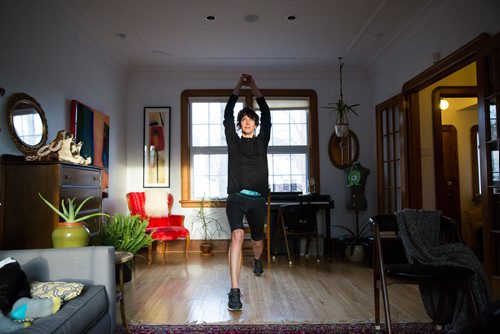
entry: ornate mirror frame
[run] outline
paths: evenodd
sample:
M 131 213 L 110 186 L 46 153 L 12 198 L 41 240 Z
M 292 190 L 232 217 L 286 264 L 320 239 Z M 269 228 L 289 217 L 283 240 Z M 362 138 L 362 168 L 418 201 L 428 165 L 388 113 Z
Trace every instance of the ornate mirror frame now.
M 329 141 L 328 150 L 329 156 L 332 163 L 336 168 L 340 169 L 344 169 L 350 167 L 358 159 L 359 155 L 359 144 L 357 136 L 352 130 L 349 130 L 349 134 L 344 137 L 338 137 L 334 132 L 331 136 Z
M 9 133 L 17 148 L 26 155 L 35 155 L 39 148 L 45 145 L 47 138 L 48 129 L 44 111 L 38 102 L 34 98 L 27 94 L 23 93 L 16 93 L 11 95 L 7 104 L 7 122 Z M 40 141 L 33 145 L 28 144 L 20 138 L 14 124 L 14 113 L 21 106 L 33 108 L 39 115 L 42 125 L 42 132 Z

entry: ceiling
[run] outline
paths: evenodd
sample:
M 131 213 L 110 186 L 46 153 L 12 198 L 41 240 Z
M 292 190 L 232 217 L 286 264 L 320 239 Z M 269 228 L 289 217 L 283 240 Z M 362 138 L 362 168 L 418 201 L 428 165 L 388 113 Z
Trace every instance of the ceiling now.
M 338 66 L 338 57 L 343 57 L 343 61 L 351 67 L 366 67 L 406 33 L 440 1 L 436 0 L 235 0 L 86 0 L 70 0 L 59 2 L 74 20 L 78 20 L 80 28 L 102 51 L 127 68 L 194 65 L 213 66 L 239 66 L 244 65 L 273 66 L 331 67 Z M 207 16 L 214 16 L 215 20 L 207 20 Z M 296 20 L 288 20 L 291 15 Z

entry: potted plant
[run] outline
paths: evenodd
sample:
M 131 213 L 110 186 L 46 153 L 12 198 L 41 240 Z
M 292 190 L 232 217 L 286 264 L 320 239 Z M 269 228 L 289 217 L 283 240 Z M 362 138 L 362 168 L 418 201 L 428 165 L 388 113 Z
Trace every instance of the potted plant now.
M 359 116 L 356 111 L 355 108 L 359 106 L 359 104 L 354 104 L 350 105 L 343 101 L 342 76 L 342 69 L 344 64 L 342 62 L 342 57 L 339 57 L 340 69 L 340 97 L 337 102 L 329 103 L 327 107 L 322 107 L 324 108 L 331 109 L 336 114 L 335 129 L 335 133 L 337 137 L 344 137 L 348 136 L 349 132 L 348 114 L 351 112 L 357 116 Z
M 219 237 L 223 234 L 227 234 L 226 230 L 224 229 L 219 220 L 215 215 L 215 212 L 210 212 L 209 208 L 214 206 L 212 202 L 206 201 L 204 197 L 202 197 L 198 208 L 196 211 L 195 217 L 191 223 L 192 230 L 194 230 L 195 225 L 200 225 L 200 231 L 203 241 L 200 246 L 201 254 L 204 255 L 211 255 L 213 244 L 209 241 L 217 237 Z
M 112 217 L 111 220 L 103 224 L 101 228 L 101 233 L 102 243 L 105 245 L 114 246 L 115 251 L 119 251 L 128 252 L 134 255 L 133 260 L 129 261 L 123 268 L 124 282 L 130 281 L 132 277 L 132 269 L 135 257 L 140 250 L 145 247 L 149 247 L 153 241 L 151 233 L 145 233 L 149 222 L 146 220 L 141 219 L 140 215 L 135 215 L 133 216 L 117 214 Z M 117 276 L 115 281 L 119 282 L 119 277 Z M 116 272 L 118 276 L 118 270 Z
M 366 257 L 366 248 L 370 245 L 370 241 L 371 237 L 369 227 L 371 223 L 367 222 L 359 226 L 358 220 L 356 219 L 355 229 L 354 231 L 348 227 L 341 225 L 335 225 L 333 226 L 348 232 L 345 234 L 340 236 L 339 240 L 342 246 L 342 255 L 345 255 L 348 260 L 354 262 L 363 262 Z
M 103 244 L 107 245 L 114 246 L 116 251 L 122 251 L 129 252 L 135 255 L 143 248 L 149 246 L 153 241 L 150 233 L 145 233 L 149 222 L 146 220 L 142 220 L 139 215 L 130 216 L 117 214 L 112 217 L 110 222 L 103 224 L 101 228 L 101 235 Z
M 102 213 L 93 213 L 88 215 L 77 217 L 80 211 L 86 202 L 90 200 L 94 196 L 90 196 L 83 200 L 79 205 L 75 204 L 75 198 L 61 199 L 61 207 L 62 211 L 57 208 L 39 193 L 38 192 L 39 197 L 56 213 L 65 221 L 58 223 L 58 227 L 53 230 L 52 235 L 53 246 L 56 248 L 77 247 L 83 247 L 88 245 L 90 234 L 88 229 L 83 222 L 88 219 L 97 216 L 109 216 L 108 214 Z

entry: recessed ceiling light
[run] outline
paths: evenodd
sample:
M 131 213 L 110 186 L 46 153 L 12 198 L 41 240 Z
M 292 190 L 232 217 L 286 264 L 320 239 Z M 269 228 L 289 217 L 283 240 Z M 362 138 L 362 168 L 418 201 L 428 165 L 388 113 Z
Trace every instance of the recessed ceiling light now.
M 289 21 L 295 21 L 297 19 L 296 15 L 290 15 L 286 17 L 286 20 Z
M 206 15 L 206 20 L 209 21 L 214 21 L 218 18 L 216 16 L 212 15 L 208 15 L 207 17 Z
M 245 16 L 244 15 L 244 20 L 247 22 L 255 22 L 259 20 L 261 18 L 258 15 L 254 14 L 250 14 Z

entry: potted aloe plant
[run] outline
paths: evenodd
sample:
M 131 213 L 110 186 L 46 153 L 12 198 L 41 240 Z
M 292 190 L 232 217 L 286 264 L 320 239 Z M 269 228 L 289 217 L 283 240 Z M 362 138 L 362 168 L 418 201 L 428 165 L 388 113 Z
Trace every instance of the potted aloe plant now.
M 349 133 L 349 129 L 348 114 L 351 113 L 356 114 L 354 115 L 359 116 L 356 111 L 355 108 L 359 106 L 359 104 L 354 104 L 350 105 L 343 101 L 342 76 L 342 69 L 344 64 L 342 62 L 342 57 L 339 57 L 340 69 L 340 98 L 335 102 L 329 103 L 327 107 L 322 108 L 332 109 L 332 112 L 336 114 L 335 129 L 335 133 L 337 137 L 346 137 Z
M 83 222 L 88 219 L 97 216 L 109 216 L 108 214 L 102 213 L 93 213 L 88 215 L 77 217 L 86 202 L 90 200 L 93 196 L 86 197 L 78 206 L 75 202 L 75 198 L 61 199 L 61 210 L 56 207 L 46 199 L 38 192 L 39 197 L 56 213 L 62 218 L 63 222 L 58 222 L 58 227 L 53 230 L 52 235 L 52 240 L 54 248 L 83 247 L 88 245 L 90 234 L 88 229 Z

